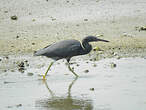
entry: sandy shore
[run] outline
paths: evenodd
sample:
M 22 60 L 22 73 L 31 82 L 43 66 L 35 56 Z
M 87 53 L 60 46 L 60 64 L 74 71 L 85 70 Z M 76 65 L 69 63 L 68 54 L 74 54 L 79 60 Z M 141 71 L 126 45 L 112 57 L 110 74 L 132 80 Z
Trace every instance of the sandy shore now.
M 88 35 L 103 35 L 103 38 L 107 39 L 112 42 L 107 45 L 101 44 L 101 47 L 115 47 L 120 48 L 117 46 L 123 47 L 123 46 L 131 49 L 138 48 L 146 48 L 146 31 L 139 31 L 140 26 L 145 26 L 146 22 L 146 4 L 145 0 L 121 0 L 123 1 L 117 0 L 92 0 L 94 1 L 87 0 L 81 1 L 83 0 L 74 0 L 76 1 L 70 0 L 71 1 L 62 0 L 58 1 L 58 0 L 47 1 L 43 0 L 25 0 L 21 1 L 15 0 L 0 1 L 0 53 L 4 55 L 20 53 L 27 53 L 43 47 L 54 42 L 65 39 L 70 39 L 72 38 L 80 40 L 84 37 Z M 12 20 L 10 16 L 17 16 L 17 20 Z

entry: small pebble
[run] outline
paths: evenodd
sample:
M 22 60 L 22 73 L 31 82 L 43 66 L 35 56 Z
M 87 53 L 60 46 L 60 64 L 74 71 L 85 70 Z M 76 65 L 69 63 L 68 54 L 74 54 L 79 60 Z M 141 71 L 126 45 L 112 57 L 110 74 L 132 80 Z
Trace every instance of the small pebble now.
M 9 59 L 9 57 L 7 56 L 4 58 Z
M 97 61 L 96 57 L 95 59 L 94 57 L 92 61 Z
M 11 82 L 5 81 L 2 83 L 6 84 L 13 83 L 17 83 L 15 82 Z
M 22 105 L 23 104 L 20 104 L 16 105 L 16 107 L 21 107 Z
M 8 13 L 8 11 L 4 11 L 4 13 Z
M 72 67 L 72 70 L 74 70 L 74 67 Z
M 24 62 L 22 60 L 19 64 L 18 62 L 18 71 L 22 73 L 24 73 L 25 69 L 24 66 L 25 68 Z
M 29 12 L 28 14 L 31 15 L 33 14 Z
M 7 70 L 3 70 L 3 72 L 7 72 Z
M 116 52 L 113 53 L 114 57 L 115 56 L 119 54 Z
M 15 70 L 11 70 L 11 72 L 15 72 Z
M 13 20 L 17 20 L 19 18 L 15 15 L 13 16 L 11 16 L 12 21 Z
M 16 38 L 17 38 L 21 37 L 17 35 Z
M 27 63 L 28 61 L 29 60 L 25 60 L 23 61 Z
M 93 61 L 93 59 L 88 59 L 91 61 Z
M 142 26 L 142 28 L 141 26 L 139 30 L 142 31 L 146 31 L 146 26 Z
M 93 63 L 93 67 L 96 67 L 98 65 L 94 64 Z
M 86 73 L 87 73 L 90 71 L 88 70 L 83 71 Z
M 111 64 L 111 68 L 115 68 L 117 65 L 116 64 L 112 62 Z
M 19 72 L 24 73 L 25 69 L 25 68 L 20 67 L 18 70 Z
M 29 76 L 33 76 L 33 73 L 30 72 L 26 74 Z
M 95 89 L 94 88 L 90 88 L 90 91 L 94 91 Z
M 57 18 L 52 18 L 52 21 L 55 21 L 56 19 Z
M 21 62 L 17 65 L 20 67 L 24 67 L 24 62 Z
M 118 56 L 117 55 L 117 59 L 120 59 L 122 57 Z
M 76 26 L 80 26 L 78 23 Z
M 67 73 L 63 74 L 66 75 L 70 75 Z
M 29 66 L 28 60 L 24 60 L 25 65 L 28 66 Z
M 12 108 L 12 106 L 7 106 L 7 108 Z
M 80 66 L 78 63 L 76 66 Z
M 32 19 L 32 21 L 37 21 L 34 19 Z
M 32 43 L 32 45 L 35 45 L 35 43 Z
M 88 21 L 88 19 L 84 19 L 84 21 Z
M 88 61 L 85 63 L 90 63 Z

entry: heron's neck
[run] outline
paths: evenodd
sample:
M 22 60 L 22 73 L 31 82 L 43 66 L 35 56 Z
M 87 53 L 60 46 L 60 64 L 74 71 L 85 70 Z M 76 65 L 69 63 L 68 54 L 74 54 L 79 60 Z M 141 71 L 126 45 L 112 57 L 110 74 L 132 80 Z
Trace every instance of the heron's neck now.
M 88 54 L 92 49 L 92 46 L 88 43 L 90 42 L 88 42 L 84 40 L 83 39 L 82 44 L 84 52 L 84 54 Z

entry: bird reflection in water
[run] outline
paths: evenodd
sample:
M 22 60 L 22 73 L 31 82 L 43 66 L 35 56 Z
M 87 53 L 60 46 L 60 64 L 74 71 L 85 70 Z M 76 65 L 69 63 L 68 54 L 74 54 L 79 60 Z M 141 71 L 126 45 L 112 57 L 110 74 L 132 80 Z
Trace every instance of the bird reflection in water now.
M 72 97 L 71 94 L 71 89 L 74 84 L 78 78 L 75 78 L 71 83 L 68 88 L 67 96 L 66 97 L 62 96 L 58 97 L 60 96 L 55 96 L 55 95 L 51 89 L 49 87 L 46 81 L 47 80 L 44 80 L 46 88 L 47 88 L 51 96 L 51 98 L 47 99 L 43 99 L 36 102 L 36 106 L 37 108 L 43 110 L 41 109 L 46 110 L 91 110 L 93 109 L 92 100 L 84 98 Z

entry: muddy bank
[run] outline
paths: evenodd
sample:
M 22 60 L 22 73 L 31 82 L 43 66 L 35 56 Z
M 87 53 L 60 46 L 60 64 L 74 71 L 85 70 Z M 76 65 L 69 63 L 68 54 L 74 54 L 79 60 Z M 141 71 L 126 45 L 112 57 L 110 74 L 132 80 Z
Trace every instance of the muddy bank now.
M 110 41 L 109 43 L 98 42 L 96 43 L 92 43 L 93 48 L 92 52 L 88 55 L 90 55 L 90 59 L 96 58 L 100 60 L 100 59 L 109 58 L 118 57 L 116 58 L 131 57 L 145 57 L 146 55 L 146 39 L 142 37 L 141 38 L 137 37 L 128 37 L 110 38 L 106 38 L 102 37 L 100 38 L 106 39 Z M 4 40 L 6 41 L 2 40 L 0 41 L 1 43 L 1 51 L 0 55 L 3 56 L 7 56 L 11 55 L 18 56 L 25 55 L 29 54 L 29 55 L 33 56 L 33 52 L 38 49 L 43 48 L 49 44 L 49 41 L 51 45 L 53 41 L 52 42 L 48 40 L 42 41 L 45 39 L 36 40 L 32 39 L 34 40 L 15 39 L 10 41 Z M 60 40 L 55 40 L 58 41 Z M 5 45 L 4 43 L 5 41 Z
M 131 3 L 131 0 L 118 1 L 116 0 L 92 0 L 94 1 L 87 0 L 83 1 L 79 0 L 72 1 L 67 1 L 63 0 L 59 1 L 58 0 L 48 1 L 44 0 L 44 1 L 37 0 L 37 1 L 30 0 L 20 1 L 13 0 L 11 1 L 7 0 L 5 1 L 1 1 L 0 6 L 0 53 L 1 55 L 30 53 L 36 50 L 44 47 L 47 45 L 60 40 L 67 39 L 76 39 L 80 40 L 84 37 L 88 35 L 103 35 L 103 38 L 111 41 L 111 43 L 105 45 L 103 44 L 96 44 L 100 47 L 104 49 L 108 49 L 108 47 L 113 48 L 117 47 L 118 48 L 128 48 L 136 53 L 140 52 L 136 48 L 145 50 L 146 44 L 144 43 L 146 40 L 146 30 L 141 30 L 141 27 L 145 27 L 146 21 L 146 12 L 145 6 L 146 2 L 144 0 L 138 1 L 140 0 L 133 0 Z
M 146 39 L 145 34 L 146 36 L 146 32 L 145 30 L 141 31 L 139 31 L 140 27 L 136 28 L 134 27 L 139 25 L 132 26 L 134 25 L 131 23 L 138 22 L 134 20 L 130 23 L 133 25 L 128 24 L 128 28 L 127 26 L 127 22 L 117 23 L 112 23 L 104 21 L 98 25 L 97 26 L 98 22 L 76 23 L 67 23 L 40 24 L 36 24 L 29 26 L 21 25 L 23 26 L 16 27 L 19 29 L 15 29 L 16 24 L 14 26 L 14 30 L 10 32 L 7 30 L 5 30 L 1 33 L 0 38 L 0 53 L 1 55 L 8 54 L 14 54 L 21 53 L 19 54 L 25 53 L 29 53 L 33 52 L 33 51 L 44 47 L 55 42 L 66 39 L 76 39 L 81 41 L 84 37 L 88 35 L 92 35 L 97 36 L 102 35 L 102 37 L 100 38 L 106 39 L 110 41 L 110 43 L 95 43 L 94 46 L 98 46 L 101 48 L 105 49 L 116 48 L 127 49 L 127 48 L 136 50 L 137 48 L 144 49 L 145 49 L 146 45 Z

